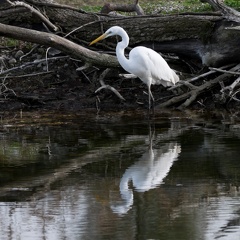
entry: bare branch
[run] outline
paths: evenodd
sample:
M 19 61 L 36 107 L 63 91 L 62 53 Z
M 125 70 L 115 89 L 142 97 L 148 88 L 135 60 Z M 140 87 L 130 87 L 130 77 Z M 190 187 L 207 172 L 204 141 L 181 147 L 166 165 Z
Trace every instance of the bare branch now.
M 16 97 L 16 94 L 13 89 L 9 89 L 7 86 L 7 83 L 5 83 L 6 77 L 5 77 L 0 84 L 0 96 L 4 96 L 5 100 L 7 98 L 8 94 L 8 92 L 12 92 Z
M 0 76 L 3 75 L 5 75 L 9 73 L 17 70 L 26 68 L 31 66 L 34 65 L 41 63 L 46 61 L 46 59 L 39 59 L 41 60 L 37 60 L 32 62 L 28 62 L 16 67 L 11 68 L 4 71 L 0 72 Z M 47 59 L 50 61 L 51 60 L 56 60 L 64 58 L 68 58 L 65 56 L 61 57 L 55 57 Z
M 183 85 L 187 85 L 186 81 L 187 82 L 190 83 L 196 81 L 200 79 L 208 76 L 214 73 L 216 73 L 216 71 L 220 71 L 219 72 L 226 68 L 228 68 L 234 66 L 234 64 L 229 64 L 222 67 L 218 68 L 213 68 L 209 67 L 210 70 L 211 68 L 211 70 L 207 72 L 197 76 L 189 79 L 185 79 L 184 81 L 180 81 L 174 86 L 170 88 L 167 89 L 171 91 L 182 86 Z M 223 71 L 225 73 L 231 73 L 233 72 L 225 71 L 227 72 Z M 240 74 L 237 72 L 236 72 L 236 73 Z
M 185 108 L 191 104 L 196 98 L 198 96 L 202 93 L 212 88 L 221 81 L 223 82 L 228 80 L 231 75 L 228 73 L 224 73 L 216 78 L 207 82 L 200 86 L 196 89 L 190 91 L 178 96 L 174 97 L 171 99 L 163 103 L 156 106 L 156 108 L 163 108 L 168 107 L 175 104 L 179 103 L 185 100 L 185 102 L 177 108 L 181 109 Z M 229 71 L 233 71 L 232 72 L 239 70 L 240 68 L 240 64 L 238 64 Z
M 224 87 L 221 89 L 222 97 L 223 98 L 224 96 L 224 98 L 228 97 L 232 97 L 235 93 L 233 93 L 233 91 L 236 87 L 237 86 L 239 85 L 240 81 L 240 77 L 238 77 L 232 84 L 226 87 Z
M 80 59 L 86 62 L 100 66 L 113 67 L 120 67 L 116 57 L 110 55 L 97 53 L 68 40 L 59 36 L 49 33 L 36 31 L 18 27 L 8 25 L 0 23 L 0 34 L 7 37 L 14 38 L 20 40 L 32 42 L 52 47 L 64 52 L 64 53 L 68 54 L 73 57 Z
M 217 68 L 209 67 L 209 69 L 215 71 L 219 72 L 232 74 L 235 75 L 240 75 L 240 72 L 235 72 L 224 70 L 220 68 Z

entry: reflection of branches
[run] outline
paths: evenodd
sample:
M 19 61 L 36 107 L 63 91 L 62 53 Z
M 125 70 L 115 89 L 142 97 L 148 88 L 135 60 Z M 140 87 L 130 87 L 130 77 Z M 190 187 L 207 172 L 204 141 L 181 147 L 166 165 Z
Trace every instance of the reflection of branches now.
M 60 165 L 62 166 L 58 168 L 57 168 L 53 174 L 51 171 L 51 173 L 34 177 L 34 178 L 31 176 L 28 178 L 25 177 L 24 180 L 20 180 L 21 184 L 19 182 L 16 189 L 16 182 L 13 182 L 8 184 L 3 187 L 0 187 L 0 197 L 5 196 L 9 194 L 13 195 L 12 192 L 15 191 L 28 191 L 30 192 L 34 190 L 36 193 L 31 196 L 31 199 L 38 199 L 42 197 L 47 191 L 49 191 L 52 184 L 65 178 L 72 172 L 80 169 L 85 165 L 94 161 L 93 159 L 97 160 L 101 158 L 104 159 L 103 155 L 106 154 L 101 152 L 97 149 L 98 150 L 92 151 L 81 158 L 75 158 L 71 160 L 69 160 L 67 164 Z

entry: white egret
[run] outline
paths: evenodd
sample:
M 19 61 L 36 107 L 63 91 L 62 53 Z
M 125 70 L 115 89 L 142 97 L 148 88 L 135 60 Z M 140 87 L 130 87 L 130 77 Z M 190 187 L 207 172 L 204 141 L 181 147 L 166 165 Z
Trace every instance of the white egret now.
M 118 26 L 114 26 L 109 28 L 106 32 L 99 37 L 92 41 L 90 44 L 91 45 L 101 40 L 111 36 L 118 35 L 122 38 L 122 41 L 118 42 L 116 49 L 117 58 L 119 62 L 123 69 L 130 73 L 135 75 L 141 79 L 148 87 L 149 99 L 149 110 L 151 106 L 151 97 L 154 102 L 154 99 L 151 90 L 151 85 L 161 84 L 165 87 L 175 85 L 179 80 L 179 78 L 175 72 L 171 69 L 167 63 L 162 57 L 162 56 L 153 50 L 149 48 L 141 46 L 136 47 L 131 50 L 129 54 L 129 58 L 125 58 L 124 52 L 125 48 L 129 45 L 129 37 L 125 30 Z

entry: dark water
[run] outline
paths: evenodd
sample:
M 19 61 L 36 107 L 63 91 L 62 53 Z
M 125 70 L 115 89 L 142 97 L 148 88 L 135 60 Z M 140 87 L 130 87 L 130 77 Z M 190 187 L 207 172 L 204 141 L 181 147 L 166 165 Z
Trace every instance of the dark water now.
M 13 124 L 2 124 L 0 134 L 0 239 L 97 239 L 136 239 L 201 240 L 223 239 L 236 240 L 240 239 L 240 124 L 218 119 L 202 119 L 194 120 L 188 117 L 173 117 L 157 118 L 149 123 L 146 119 L 99 117 L 79 117 L 58 121 L 34 121 L 28 124 L 21 124 L 20 120 Z

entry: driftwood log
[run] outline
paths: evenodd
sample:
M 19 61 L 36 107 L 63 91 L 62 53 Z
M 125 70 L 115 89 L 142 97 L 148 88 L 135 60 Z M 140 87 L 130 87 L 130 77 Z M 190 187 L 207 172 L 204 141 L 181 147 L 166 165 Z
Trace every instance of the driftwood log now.
M 119 17 L 92 13 L 88 13 L 72 8 L 68 8 L 57 4 L 47 3 L 43 1 L 35 2 L 31 0 L 25 2 L 42 10 L 53 25 L 62 30 L 60 32 L 54 31 L 54 27 L 45 25 L 54 35 L 57 34 L 63 36 L 76 29 L 78 29 L 72 34 L 68 36 L 70 40 L 75 39 L 78 44 L 85 46 L 93 39 L 111 26 L 118 25 L 122 27 L 129 33 L 130 39 L 130 46 L 140 45 L 151 46 L 157 51 L 164 53 L 173 53 L 184 58 L 198 61 L 207 66 L 219 66 L 231 62 L 235 62 L 240 60 L 240 48 L 238 47 L 240 39 L 239 31 L 227 28 L 239 25 L 239 17 L 237 11 L 231 11 L 227 8 L 223 7 L 221 1 L 208 1 L 217 8 L 223 12 L 207 14 L 185 14 L 161 16 L 162 15 L 151 16 L 143 15 L 145 16 Z M 20 5 L 10 5 L 6 3 L 0 12 L 0 34 L 2 35 L 27 41 L 31 41 L 56 47 L 55 43 L 45 41 L 47 34 L 41 38 L 41 34 L 30 31 L 33 29 L 43 28 L 42 19 L 25 7 Z M 19 34 L 19 32 L 24 30 L 11 29 L 10 24 L 19 27 L 24 27 L 25 34 Z M 71 50 L 71 46 L 66 43 L 67 52 L 74 55 L 75 49 Z M 104 64 L 107 59 L 97 56 L 100 65 Z M 29 36 L 37 35 L 38 41 Z M 49 34 L 49 39 L 54 37 Z M 79 58 L 82 58 L 82 54 L 79 54 Z
M 72 57 L 82 60 L 85 64 L 83 68 L 93 65 L 107 68 L 120 67 L 113 53 L 115 48 L 116 40 L 113 38 L 104 43 L 99 44 L 92 49 L 89 48 L 88 43 L 97 36 L 113 25 L 118 25 L 122 27 L 129 33 L 130 39 L 130 48 L 138 45 L 142 45 L 153 48 L 156 51 L 167 54 L 174 54 L 180 60 L 185 62 L 189 65 L 198 66 L 199 69 L 203 67 L 219 67 L 231 63 L 236 63 L 240 62 L 240 50 L 239 46 L 240 38 L 240 32 L 238 28 L 240 20 L 240 13 L 224 5 L 223 1 L 217 0 L 206 0 L 217 12 L 201 14 L 188 13 L 173 15 L 157 15 L 125 16 L 90 13 L 71 7 L 48 2 L 41 0 L 37 1 L 33 0 L 25 0 L 24 3 L 16 1 L 5 0 L 4 4 L 0 4 L 0 35 L 26 41 L 40 44 L 58 49 Z M 106 51 L 99 54 L 96 48 Z M 177 99 L 173 104 L 178 103 Z

